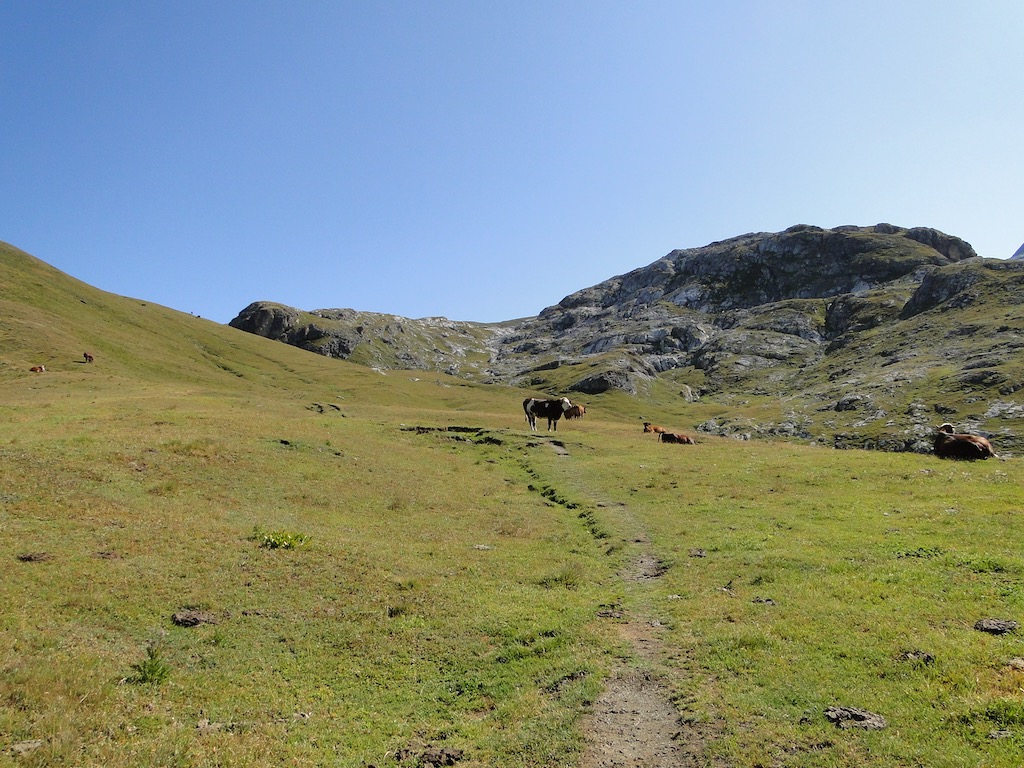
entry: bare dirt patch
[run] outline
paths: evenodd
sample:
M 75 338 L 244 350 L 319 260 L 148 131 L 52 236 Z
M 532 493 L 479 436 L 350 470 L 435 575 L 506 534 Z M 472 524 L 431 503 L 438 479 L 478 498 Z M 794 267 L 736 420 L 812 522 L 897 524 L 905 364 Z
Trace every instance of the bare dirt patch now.
M 672 768 L 683 764 L 683 754 L 677 743 L 680 733 L 679 717 L 663 686 L 647 672 L 633 669 L 622 671 L 611 679 L 602 694 L 595 703 L 587 724 L 587 746 L 580 768 L 616 768 L 628 766 L 643 766 L 647 768 Z
M 660 637 L 663 625 L 655 618 L 634 616 L 618 611 L 606 614 L 621 621 L 618 628 L 638 659 L 636 664 L 623 666 L 613 674 L 584 723 L 586 746 L 579 768 L 684 768 L 709 765 L 705 756 L 705 744 L 715 731 L 714 727 L 684 722 L 672 701 L 669 687 L 656 671 L 662 652 Z M 619 575 L 627 583 L 638 585 L 654 581 L 666 572 L 665 566 L 652 552 L 646 536 L 638 535 L 633 539 L 639 548 L 636 556 Z

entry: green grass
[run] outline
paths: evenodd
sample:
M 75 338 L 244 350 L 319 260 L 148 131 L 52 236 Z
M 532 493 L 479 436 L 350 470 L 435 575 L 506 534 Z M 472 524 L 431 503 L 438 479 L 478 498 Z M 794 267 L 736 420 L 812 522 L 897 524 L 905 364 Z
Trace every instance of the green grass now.
M 587 418 L 559 429 L 568 457 L 524 429 L 520 391 L 396 371 L 385 375 L 83 286 L 12 251 L 0 252 L 4 303 L 0 411 L 0 766 L 133 766 L 394 765 L 394 751 L 431 743 L 465 750 L 464 766 L 566 766 L 579 762 L 582 718 L 616 664 L 650 665 L 668 681 L 683 720 L 718 724 L 707 756 L 733 766 L 1017 766 L 1024 740 L 1023 673 L 1007 662 L 1024 654 L 1024 634 L 990 635 L 972 629 L 980 617 L 1024 619 L 1024 508 L 1015 461 L 952 465 L 927 457 L 705 438 L 696 446 L 660 445 L 639 429 L 647 405 L 618 394 L 589 399 Z M 661 657 L 640 661 L 601 608 L 613 605 L 660 626 Z M 832 704 L 859 707 L 884 715 L 890 726 L 874 732 L 834 729 L 822 714 Z M 642 533 L 666 571 L 657 579 L 626 583 L 618 575 L 637 554 Z M 666 420 L 682 429 L 699 420 L 711 406 L 675 402 Z M 179 627 L 170 618 L 185 607 L 202 610 L 217 622 Z M 43 376 L 26 371 L 38 361 L 52 370 Z M 85 348 L 97 355 L 93 365 L 78 363 Z
M 1024 673 L 1007 663 L 1024 652 L 1020 635 L 992 636 L 973 630 L 975 620 L 990 616 L 1020 619 L 1024 612 L 1024 560 L 1018 548 L 1024 522 L 1024 505 L 1008 464 L 944 464 L 930 457 L 709 441 L 683 454 L 653 443 L 628 466 L 622 454 L 571 469 L 578 483 L 619 485 L 617 494 L 650 531 L 660 560 L 671 565 L 655 587 L 634 596 L 662 623 L 680 703 L 689 718 L 726 722 L 728 734 L 711 749 L 731 765 L 1015 765 L 1024 734 L 1015 720 Z M 883 714 L 891 725 L 878 733 L 836 731 L 821 715 L 831 705 L 854 706 Z M 933 655 L 933 664 L 911 663 L 903 655 L 917 649 Z M 1008 728 L 1010 737 L 994 740 L 989 733 Z M 707 557 L 688 556 L 700 548 Z

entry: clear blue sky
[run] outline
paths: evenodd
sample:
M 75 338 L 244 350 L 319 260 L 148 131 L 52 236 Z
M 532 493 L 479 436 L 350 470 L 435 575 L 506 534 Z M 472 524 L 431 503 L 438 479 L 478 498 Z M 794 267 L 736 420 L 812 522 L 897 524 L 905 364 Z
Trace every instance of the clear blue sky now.
M 0 238 L 99 288 L 227 322 L 253 300 L 271 300 L 305 309 L 344 307 L 416 317 L 443 315 L 456 320 L 498 321 L 534 315 L 571 292 L 652 262 L 675 248 L 693 247 L 751 231 L 778 231 L 794 224 L 930 226 L 964 238 L 986 257 L 1008 258 L 1024 241 L 1024 3 L 1019 0 L 805 0 L 560 1 L 422 0 L 193 2 L 4 0 L 0 7 Z

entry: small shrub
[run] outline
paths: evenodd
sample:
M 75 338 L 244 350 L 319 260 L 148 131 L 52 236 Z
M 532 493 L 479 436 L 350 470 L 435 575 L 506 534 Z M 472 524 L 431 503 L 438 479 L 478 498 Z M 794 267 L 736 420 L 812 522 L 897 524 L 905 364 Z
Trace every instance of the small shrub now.
M 571 564 L 564 567 L 556 573 L 546 576 L 537 583 L 545 589 L 553 589 L 557 587 L 561 587 L 567 589 L 576 589 L 580 587 L 583 581 L 583 577 L 578 566 Z
M 256 525 L 249 540 L 257 541 L 261 547 L 272 549 L 294 549 L 305 545 L 309 539 L 308 535 L 281 530 L 268 531 Z

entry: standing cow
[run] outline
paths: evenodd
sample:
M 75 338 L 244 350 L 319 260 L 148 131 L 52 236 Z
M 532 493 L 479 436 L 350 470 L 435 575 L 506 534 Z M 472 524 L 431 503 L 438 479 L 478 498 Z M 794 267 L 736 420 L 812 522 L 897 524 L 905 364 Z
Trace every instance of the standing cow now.
M 523 408 L 528 422 L 532 431 L 536 431 L 536 421 L 538 417 L 548 419 L 548 430 L 557 430 L 557 422 L 573 405 L 567 397 L 557 399 L 549 399 L 527 398 L 523 403 Z
M 578 419 L 582 419 L 586 412 L 586 408 L 583 404 L 573 404 L 573 405 L 565 411 L 564 416 L 567 420 Z

